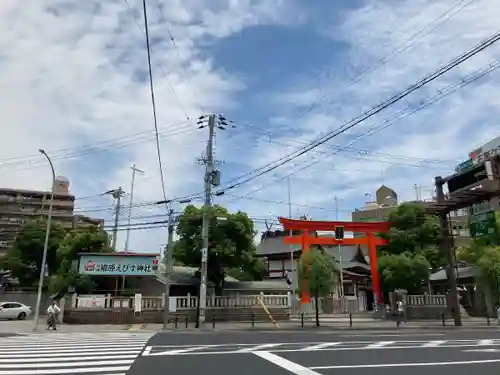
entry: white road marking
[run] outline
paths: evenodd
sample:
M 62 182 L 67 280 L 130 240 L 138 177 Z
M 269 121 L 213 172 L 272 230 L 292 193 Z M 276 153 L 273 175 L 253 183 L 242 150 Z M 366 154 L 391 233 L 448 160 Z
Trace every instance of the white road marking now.
M 374 334 L 356 334 L 342 335 L 339 337 L 407 337 L 412 336 L 410 337 L 419 336 L 445 336 L 445 334 L 425 333 L 409 333 L 389 334 L 378 334 L 372 333 Z
M 462 350 L 465 352 L 500 352 L 500 350 L 498 349 L 490 348 L 487 348 L 483 349 L 478 349 Z
M 67 357 L 74 356 L 75 351 L 56 352 L 46 353 L 39 353 L 35 351 L 31 351 L 26 354 L 12 354 L 0 355 L 0 360 L 4 358 L 58 358 L 59 360 L 63 360 Z M 131 355 L 133 354 L 137 356 L 141 353 L 141 348 L 135 350 L 125 349 L 116 349 L 112 351 L 108 350 L 102 351 L 97 350 L 85 351 L 78 351 L 79 354 L 86 355 L 123 355 L 127 354 Z
M 149 355 L 153 347 L 151 346 L 147 346 L 141 354 L 141 355 L 145 356 Z
M 125 359 L 127 360 L 116 360 L 96 361 L 74 362 L 69 363 L 67 362 L 38 363 L 26 363 L 6 364 L 2 364 L 1 367 L 3 369 L 13 368 L 20 369 L 26 369 L 31 368 L 35 369 L 44 368 L 50 368 L 65 367 L 66 371 L 73 372 L 73 366 L 96 366 L 119 365 L 126 365 L 130 366 L 135 360 Z
M 186 348 L 175 350 L 170 350 L 161 352 L 153 353 L 146 354 L 146 356 L 153 356 L 172 355 L 176 355 L 185 354 L 183 355 L 192 354 L 198 354 L 196 353 L 190 353 L 197 350 L 201 350 L 207 348 L 215 346 L 213 345 L 211 346 L 199 346 Z M 211 352 L 207 352 L 205 353 L 209 353 Z M 237 351 L 232 351 L 235 352 Z
M 92 367 L 64 369 L 46 369 L 22 370 L 4 371 L 0 370 L 0 375 L 57 375 L 61 374 L 64 375 L 69 373 L 73 374 L 78 373 L 91 373 L 89 374 L 106 373 L 116 375 L 114 372 L 121 372 L 125 373 L 129 370 L 130 366 L 117 366 L 115 367 Z
M 485 340 L 480 340 L 479 344 L 477 345 L 482 346 L 490 346 L 495 345 L 496 341 L 497 340 L 489 339 L 483 339 Z
M 437 340 L 435 341 L 431 341 L 426 343 L 421 346 L 424 347 L 429 347 L 427 348 L 434 347 L 439 347 L 441 345 L 446 343 L 448 341 L 444 340 Z
M 366 348 L 380 348 L 385 347 L 389 345 L 391 345 L 395 343 L 395 341 L 381 341 L 371 344 L 367 345 Z
M 311 369 L 274 354 L 269 352 L 263 351 L 252 352 L 259 357 L 296 375 L 321 375 L 321 374 Z
M 327 369 L 340 369 L 363 368 L 374 368 L 397 367 L 414 367 L 435 366 L 458 365 L 466 365 L 481 364 L 496 363 L 500 362 L 500 359 L 494 359 L 490 360 L 485 360 L 463 361 L 436 362 L 399 363 L 381 364 L 372 364 L 350 365 L 344 365 L 322 366 L 313 366 L 310 368 L 316 370 Z
M 64 361 L 82 361 L 105 360 L 132 359 L 136 359 L 137 353 L 132 355 L 121 355 L 101 356 L 103 355 L 95 356 L 83 356 L 63 357 Z M 23 358 L 21 363 L 33 363 L 54 362 L 56 358 L 52 357 L 47 357 L 43 358 L 37 357 L 30 358 Z M 11 358 L 7 359 L 0 359 L 0 368 L 7 368 L 8 366 L 3 363 L 17 363 L 16 367 L 17 366 L 24 367 L 26 366 L 19 365 L 19 358 Z M 69 365 L 73 365 L 75 363 L 69 363 Z
M 333 342 L 329 343 L 324 343 L 306 347 L 301 349 L 303 351 L 313 351 L 322 349 L 338 345 L 343 344 L 340 342 Z
M 258 345 L 247 348 L 240 349 L 235 351 L 237 353 L 241 353 L 257 351 L 263 349 L 275 347 L 281 344 L 269 343 L 267 344 Z
M 141 352 L 153 333 L 146 335 L 123 334 L 119 336 L 94 334 L 87 335 L 73 334 L 70 339 L 61 340 L 61 336 L 47 333 L 40 335 L 32 335 L 16 340 L 0 340 L 0 375 L 64 375 L 69 374 L 125 375 Z

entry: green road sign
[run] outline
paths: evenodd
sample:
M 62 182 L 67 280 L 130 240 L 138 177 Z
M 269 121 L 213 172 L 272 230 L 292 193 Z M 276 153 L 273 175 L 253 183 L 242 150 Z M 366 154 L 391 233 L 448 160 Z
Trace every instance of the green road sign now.
M 497 221 L 495 211 L 492 210 L 478 214 L 475 214 L 470 217 L 469 223 L 470 233 L 471 237 L 476 237 L 490 234 L 494 234 L 497 229 Z

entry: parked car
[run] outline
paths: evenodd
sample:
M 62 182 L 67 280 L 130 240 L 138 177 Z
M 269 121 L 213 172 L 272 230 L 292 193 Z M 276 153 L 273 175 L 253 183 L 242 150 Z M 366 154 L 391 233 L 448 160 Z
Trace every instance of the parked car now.
M 20 303 L 14 302 L 0 302 L 0 320 L 7 319 L 7 320 L 14 319 L 23 320 L 27 318 L 32 312 L 32 307 Z

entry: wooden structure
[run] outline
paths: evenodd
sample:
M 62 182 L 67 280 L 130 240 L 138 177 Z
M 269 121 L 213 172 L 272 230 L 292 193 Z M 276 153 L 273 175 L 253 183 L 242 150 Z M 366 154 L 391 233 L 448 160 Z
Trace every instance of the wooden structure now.
M 376 233 L 387 232 L 390 226 L 389 222 L 352 222 L 330 221 L 297 220 L 280 217 L 280 222 L 283 226 L 284 230 L 300 231 L 300 236 L 288 236 L 283 239 L 286 244 L 297 244 L 301 245 L 301 251 L 307 253 L 310 249 L 310 245 L 366 245 L 369 250 L 369 255 L 372 278 L 372 288 L 379 304 L 383 299 L 377 261 L 376 247 L 387 244 L 387 241 L 377 236 Z M 335 231 L 335 227 L 343 227 L 345 232 L 361 233 L 365 233 L 365 237 L 347 238 L 340 240 L 333 238 L 315 236 L 311 233 L 318 231 Z M 307 289 L 307 285 L 301 285 L 301 302 L 304 304 L 310 302 L 310 297 Z

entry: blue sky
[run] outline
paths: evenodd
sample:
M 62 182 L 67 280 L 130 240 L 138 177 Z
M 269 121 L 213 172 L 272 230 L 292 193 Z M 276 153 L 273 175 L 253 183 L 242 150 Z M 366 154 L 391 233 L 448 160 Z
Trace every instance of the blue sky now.
M 195 119 L 203 113 L 223 113 L 236 127 L 217 134 L 216 155 L 221 161 L 222 184 L 281 157 L 323 134 L 332 130 L 405 88 L 499 30 L 496 19 L 500 6 L 496 0 L 360 0 L 352 1 L 258 0 L 148 0 L 153 68 L 167 196 L 173 198 L 201 191 L 203 171 L 195 160 L 203 153 L 207 130 L 197 130 Z M 0 168 L 3 186 L 48 190 L 50 183 L 49 168 L 35 151 L 42 146 L 54 159 L 57 172 L 70 178 L 72 192 L 79 197 L 78 212 L 101 218 L 112 224 L 111 198 L 99 196 L 102 192 L 121 186 L 130 194 L 131 164 L 135 164 L 146 173 L 137 178 L 133 223 L 161 220 L 164 210 L 151 204 L 162 198 L 154 138 L 142 16 L 141 0 L 85 1 L 68 0 L 25 2 L 6 0 L 0 6 L 0 63 L 2 69 L 0 107 L 4 123 L 0 151 Z M 494 45 L 408 97 L 320 147 L 266 175 L 215 198 L 215 203 L 248 212 L 261 230 L 265 220 L 288 214 L 286 177 L 289 173 L 294 216 L 307 214 L 316 219 L 335 219 L 334 196 L 340 198 L 340 218 L 350 220 L 350 211 L 365 204 L 366 193 L 372 193 L 383 183 L 395 189 L 402 200 L 415 199 L 415 183 L 424 198 L 431 198 L 433 176 L 450 174 L 455 165 L 467 158 L 468 151 L 499 135 L 499 71 L 495 70 L 447 95 L 448 90 L 500 57 L 500 45 Z M 156 252 L 166 240 L 166 229 L 131 231 L 131 251 Z M 129 211 L 124 206 L 120 220 L 124 225 Z M 121 231 L 117 242 L 122 248 L 125 236 Z M 432 104 L 430 98 L 439 95 L 444 97 Z M 174 209 L 182 211 L 184 204 L 175 204 Z

